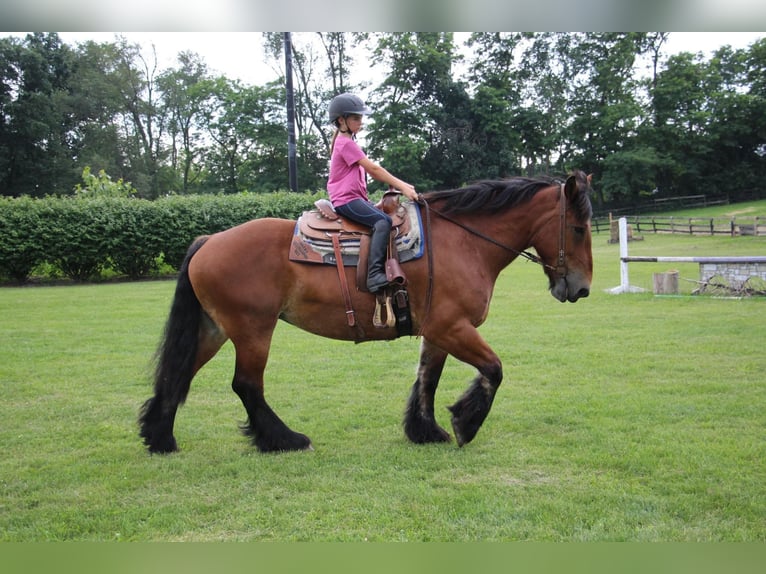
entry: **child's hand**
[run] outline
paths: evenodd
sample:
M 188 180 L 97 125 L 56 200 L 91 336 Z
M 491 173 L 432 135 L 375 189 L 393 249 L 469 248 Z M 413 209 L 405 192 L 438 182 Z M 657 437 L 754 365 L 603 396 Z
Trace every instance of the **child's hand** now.
M 415 190 L 414 186 L 407 184 L 400 190 L 408 199 L 414 201 L 418 201 L 419 194 Z

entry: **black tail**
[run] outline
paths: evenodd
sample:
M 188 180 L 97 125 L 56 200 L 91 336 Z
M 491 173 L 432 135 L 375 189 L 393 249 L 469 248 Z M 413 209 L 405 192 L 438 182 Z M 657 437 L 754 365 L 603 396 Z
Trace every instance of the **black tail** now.
M 173 434 L 174 419 L 178 406 L 185 401 L 190 387 L 197 350 L 199 328 L 202 315 L 201 306 L 193 290 L 188 273 L 189 262 L 206 241 L 208 237 L 204 236 L 197 239 L 190 247 L 180 269 L 174 297 L 162 339 L 157 351 L 154 381 L 154 396 L 145 402 L 140 411 L 139 421 L 141 428 L 140 433 L 150 452 L 171 452 L 178 449 Z

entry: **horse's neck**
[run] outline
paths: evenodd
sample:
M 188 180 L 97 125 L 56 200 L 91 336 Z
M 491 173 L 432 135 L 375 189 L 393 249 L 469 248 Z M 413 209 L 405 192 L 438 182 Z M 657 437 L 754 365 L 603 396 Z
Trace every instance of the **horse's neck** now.
M 434 236 L 434 244 L 438 249 L 445 248 L 458 254 L 467 254 L 456 259 L 468 265 L 483 275 L 495 277 L 524 249 L 529 238 L 529 233 L 522 214 L 516 213 L 518 208 L 501 213 L 487 214 L 467 213 L 451 216 L 449 220 L 437 218 L 439 224 Z
M 558 213 L 558 201 L 559 191 L 558 187 L 553 187 L 541 191 L 529 201 L 511 209 L 493 214 L 476 214 L 464 216 L 463 222 L 473 228 L 478 230 L 484 235 L 493 239 L 504 247 L 489 246 L 489 242 L 478 237 L 473 239 L 487 243 L 487 264 L 499 272 L 523 252 L 533 247 L 537 237 Z

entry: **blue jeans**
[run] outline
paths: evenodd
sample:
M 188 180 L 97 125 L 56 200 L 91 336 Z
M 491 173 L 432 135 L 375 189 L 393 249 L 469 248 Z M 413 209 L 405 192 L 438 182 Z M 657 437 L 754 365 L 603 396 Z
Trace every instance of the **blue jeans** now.
M 387 224 L 388 232 L 390 232 L 392 221 L 388 215 L 374 207 L 371 203 L 362 199 L 355 199 L 348 203 L 334 208 L 338 214 L 351 220 L 373 228 L 378 221 L 385 221 Z
M 369 202 L 362 199 L 355 199 L 348 203 L 335 208 L 336 212 L 342 216 L 361 224 L 369 226 L 372 230 L 370 245 L 367 282 L 367 287 L 370 292 L 374 293 L 386 286 L 388 282 L 385 270 L 385 261 L 392 224 L 391 218 L 386 214 L 376 208 Z

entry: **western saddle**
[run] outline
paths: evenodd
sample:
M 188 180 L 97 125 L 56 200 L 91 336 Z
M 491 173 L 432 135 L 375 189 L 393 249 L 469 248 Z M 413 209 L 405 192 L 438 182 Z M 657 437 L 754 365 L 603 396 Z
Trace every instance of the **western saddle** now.
M 356 321 L 344 268 L 346 266 L 356 266 L 356 289 L 368 293 L 366 284 L 371 228 L 347 219 L 336 213 L 328 199 L 320 199 L 315 202 L 315 209 L 303 212 L 297 222 L 290 249 L 289 259 L 297 262 L 327 264 L 334 264 L 337 268 L 349 326 L 356 327 Z M 376 294 L 376 306 L 372 324 L 377 328 L 397 328 L 397 336 L 411 334 L 411 322 L 408 297 L 406 289 L 407 280 L 400 263 L 400 252 L 405 252 L 411 245 L 410 238 L 413 224 L 409 209 L 399 202 L 400 193 L 390 189 L 375 206 L 392 218 L 392 229 L 385 268 L 389 284 L 386 288 Z M 408 252 L 407 259 L 419 256 Z

